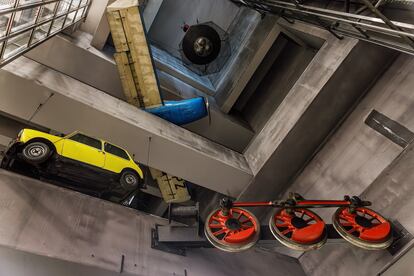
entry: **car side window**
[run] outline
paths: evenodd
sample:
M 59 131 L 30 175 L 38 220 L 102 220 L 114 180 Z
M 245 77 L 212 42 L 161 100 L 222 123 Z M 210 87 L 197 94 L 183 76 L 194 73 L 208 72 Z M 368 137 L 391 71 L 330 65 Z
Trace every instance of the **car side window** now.
M 105 150 L 106 152 L 114 155 L 127 160 L 131 160 L 130 159 L 127 153 L 122 149 L 111 144 L 107 143 L 105 143 Z
M 102 145 L 100 140 L 95 139 L 79 133 L 78 133 L 74 135 L 68 138 L 68 139 L 84 144 L 100 150 L 102 149 Z

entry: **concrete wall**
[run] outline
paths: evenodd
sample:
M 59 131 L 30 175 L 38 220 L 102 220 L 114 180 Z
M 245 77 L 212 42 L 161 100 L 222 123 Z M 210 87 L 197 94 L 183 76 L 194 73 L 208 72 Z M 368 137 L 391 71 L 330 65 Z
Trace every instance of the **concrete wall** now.
M 97 50 L 90 45 L 92 37 L 90 34 L 79 31 L 70 36 L 66 35 L 59 35 L 49 40 L 25 54 L 25 56 L 38 62 L 52 69 L 62 73 L 115 97 L 120 99 L 125 100 L 118 71 L 112 55 Z
M 366 191 L 362 193 L 362 197 L 373 201 L 373 209 L 379 212 L 384 216 L 390 219 L 399 221 L 410 233 L 414 233 L 414 217 L 412 210 L 414 207 L 414 188 L 412 184 L 414 179 L 413 167 L 414 161 L 414 146 L 412 143 L 408 148 L 395 159 L 378 177 L 369 187 Z M 349 244 L 339 244 L 335 246 L 327 245 L 318 251 L 310 252 L 301 257 L 300 261 L 307 275 L 329 275 L 334 274 L 339 276 L 346 275 L 364 276 L 369 275 L 378 275 L 394 258 L 386 250 L 380 251 L 369 251 L 357 248 Z M 414 244 L 412 240 L 407 247 L 411 247 Z M 412 275 L 410 274 L 392 274 L 395 275 Z M 414 267 L 411 263 L 411 273 Z
M 314 158 L 288 190 L 301 193 L 306 198 L 341 198 L 344 194 L 361 195 L 374 203 L 373 207 L 391 219 L 398 219 L 410 232 L 414 234 L 414 218 L 411 213 L 414 202 L 412 195 L 414 191 L 412 183 L 414 158 L 411 145 L 404 153 L 402 148 L 364 124 L 365 117 L 374 109 L 414 131 L 414 97 L 412 91 L 414 84 L 414 57 L 406 55 L 401 55 L 383 75 L 324 147 Z M 300 260 L 306 271 L 309 275 L 329 275 L 334 273 L 338 275 L 374 275 L 392 258 L 385 253 L 373 253 L 353 248 L 349 245 L 337 246 L 327 246 L 321 250 L 305 254 Z M 317 212 L 329 222 L 333 210 L 321 210 Z
M 22 265 L 20 253 L 11 252 L 6 259 L 1 258 L 4 254 L 0 248 L 0 263 L 6 262 L 6 266 L 0 266 L 0 275 L 17 275 L 38 265 L 37 273 L 45 272 L 45 276 L 65 268 L 70 270 L 73 275 L 82 275 L 83 271 L 89 271 L 90 275 L 112 275 L 112 273 L 85 267 L 80 265 L 92 266 L 113 272 L 120 272 L 122 255 L 125 255 L 123 269 L 126 275 L 162 276 L 181 275 L 202 276 L 215 275 L 219 276 L 248 275 L 280 275 L 305 276 L 296 259 L 254 248 L 239 254 L 224 253 L 215 249 L 189 249 L 186 257 L 151 249 L 151 229 L 156 224 L 167 225 L 166 220 L 114 204 L 28 178 L 0 170 L 0 219 L 8 222 L 0 224 L 0 245 L 14 249 L 78 264 L 69 266 L 65 263 L 29 255 L 27 261 Z M 7 274 L 20 264 L 23 266 L 15 269 L 14 273 Z
M 404 275 L 408 275 L 412 274 L 413 269 L 414 257 L 414 248 L 411 248 L 406 254 L 400 258 L 393 264 L 385 269 L 384 270 L 383 274 L 379 274 L 382 276 L 387 276 Z
M 339 40 L 324 32 L 309 28 L 308 33 L 315 33 L 326 34 L 326 42 L 319 51 L 263 128 L 252 141 L 246 151 L 245 155 L 254 174 L 255 178 L 242 194 L 242 199 L 251 200 L 272 200 L 280 196 L 286 188 L 290 186 L 294 178 L 307 163 L 336 126 L 367 90 L 386 67 L 395 57 L 392 51 L 376 46 L 347 39 Z
M 152 40 L 174 55 L 179 55 L 179 44 L 185 34 L 181 28 L 185 23 L 191 25 L 197 24 L 197 22 L 202 23 L 212 21 L 226 31 L 237 13 L 239 8 L 230 1 L 214 0 L 164 0 L 150 28 L 148 36 Z
M 11 275 L 16 276 L 70 276 L 116 276 L 121 274 L 118 272 L 110 271 L 91 266 L 83 265 L 66 261 L 51 258 L 26 252 L 16 250 L 4 247 L 0 247 L 0 275 L 3 276 Z M 122 275 L 129 276 L 132 274 L 124 273 Z
M 235 24 L 232 28 L 229 43 L 235 48 L 232 48 L 232 55 L 220 72 L 210 77 L 216 88 L 216 93 L 215 97 L 218 104 L 224 112 L 228 113 L 231 109 L 247 84 L 272 46 L 274 42 L 280 33 L 281 29 L 276 22 L 277 17 L 269 15 L 262 20 L 259 13 L 247 9 L 241 9 Z

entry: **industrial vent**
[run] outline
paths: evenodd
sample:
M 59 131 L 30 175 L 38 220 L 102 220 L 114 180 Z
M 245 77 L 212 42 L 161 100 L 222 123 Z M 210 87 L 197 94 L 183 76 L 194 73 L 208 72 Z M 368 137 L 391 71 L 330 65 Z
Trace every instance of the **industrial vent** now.
M 183 30 L 187 33 L 186 34 L 180 43 L 180 49 L 181 59 L 187 68 L 199 75 L 207 75 L 219 72 L 228 60 L 231 55 L 231 50 L 228 33 L 212 22 L 205 23 L 189 26 Z

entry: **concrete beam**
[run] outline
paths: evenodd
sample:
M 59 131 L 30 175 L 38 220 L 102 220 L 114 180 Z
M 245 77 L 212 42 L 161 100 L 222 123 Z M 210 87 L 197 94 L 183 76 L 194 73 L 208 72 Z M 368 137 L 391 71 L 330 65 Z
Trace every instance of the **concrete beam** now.
M 254 173 L 257 174 L 272 155 L 281 143 L 314 100 L 328 81 L 333 75 L 358 42 L 355 40 L 349 39 L 340 41 L 325 34 L 327 41 L 314 58 L 307 68 L 262 130 L 252 142 L 246 150 L 245 155 Z M 322 32 L 318 35 L 324 35 Z
M 156 224 L 167 225 L 168 221 L 164 219 L 78 193 L 5 171 L 0 169 L 0 204 L 1 216 L 7 223 L 0 224 L 0 245 L 30 253 L 116 272 L 120 272 L 122 267 L 122 274 L 133 275 L 158 276 L 183 275 L 185 270 L 191 275 L 245 275 L 246 270 L 258 275 L 271 275 L 276 265 L 279 272 L 286 275 L 305 276 L 296 259 L 261 250 L 251 250 L 237 254 L 230 254 L 213 249 L 188 249 L 187 256 L 181 256 L 157 250 L 151 248 L 151 229 Z
M 78 31 L 71 36 L 59 35 L 49 40 L 24 55 L 31 59 L 55 70 L 107 93 L 108 94 L 120 99 L 125 99 L 118 71 L 113 58 L 112 54 L 106 54 L 91 47 L 91 43 L 92 35 L 87 33 Z
M 125 100 L 118 72 L 112 56 L 108 56 L 90 46 L 90 40 L 92 37 L 86 33 L 78 32 L 71 37 L 67 36 L 57 36 L 48 41 L 26 54 L 27 57 L 46 66 L 51 68 L 120 99 Z M 220 111 L 215 102 L 214 98 L 209 97 L 211 108 L 211 125 L 207 118 L 185 126 L 183 127 L 189 130 L 238 152 L 242 152 L 254 135 L 249 126 Z M 157 74 L 160 82 L 160 86 L 164 98 L 169 99 L 181 99 L 197 97 L 207 95 L 190 82 L 181 80 L 164 71 L 157 70 Z
M 104 12 L 94 33 L 91 42 L 91 46 L 95 47 L 96 49 L 101 50 L 103 49 L 108 39 L 110 32 L 110 30 L 106 14 L 106 12 Z M 107 6 L 113 3 L 116 0 L 108 0 L 106 4 Z
M 210 118 L 205 118 L 187 125 L 183 127 L 189 130 L 200 135 L 238 152 L 242 153 L 254 136 L 254 133 L 250 126 L 244 122 L 222 112 L 216 103 L 215 98 L 207 96 L 202 92 L 178 79 L 168 74 L 158 70 L 158 77 L 164 97 L 168 94 L 170 96 L 175 95 L 178 99 L 183 98 L 192 98 L 202 96 L 208 98 L 210 107 Z
M 80 130 L 95 136 L 100 137 L 124 146 L 132 153 L 136 155 L 137 161 L 165 172 L 182 178 L 199 185 L 227 195 L 237 197 L 252 178 L 250 169 L 244 157 L 240 154 L 152 115 L 80 82 L 43 66 L 26 58 L 21 58 L 4 67 L 0 72 L 1 94 L 0 110 L 16 117 L 65 133 L 75 130 Z
M 4 150 L 9 144 L 12 140 L 11 138 L 0 134 L 0 150 Z

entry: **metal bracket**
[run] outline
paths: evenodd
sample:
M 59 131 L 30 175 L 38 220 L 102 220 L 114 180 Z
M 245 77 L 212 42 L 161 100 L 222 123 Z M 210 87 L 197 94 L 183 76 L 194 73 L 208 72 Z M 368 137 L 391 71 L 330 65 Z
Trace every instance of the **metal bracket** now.
M 167 244 L 160 242 L 159 243 L 158 228 L 161 225 L 156 225 L 154 226 L 156 227 L 151 229 L 151 248 L 169 253 L 178 255 L 182 256 L 186 256 L 186 251 L 184 248 L 180 247 L 171 246 Z
M 392 221 L 392 234 L 394 238 L 394 240 L 390 247 L 386 250 L 393 256 L 400 252 L 401 248 L 402 249 L 414 238 L 412 234 L 405 229 L 397 220 L 393 220 L 395 221 Z
M 314 5 L 308 5 L 304 1 L 290 0 L 265 0 L 261 1 L 253 0 L 231 0 L 234 2 L 245 6 L 260 12 L 278 14 L 284 11 L 289 11 L 289 13 L 281 14 L 283 18 L 287 18 L 322 27 L 340 39 L 344 36 L 358 39 L 387 47 L 404 53 L 414 54 L 414 36 L 412 32 L 414 29 L 414 25 L 400 21 L 391 20 L 387 17 L 378 9 L 380 6 L 385 9 L 382 0 L 377 1 L 375 5 L 368 0 L 354 1 L 345 0 L 343 11 L 338 6 L 332 7 L 324 6 L 322 3 Z M 368 10 L 372 13 L 368 15 L 360 13 Z

